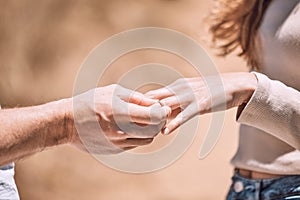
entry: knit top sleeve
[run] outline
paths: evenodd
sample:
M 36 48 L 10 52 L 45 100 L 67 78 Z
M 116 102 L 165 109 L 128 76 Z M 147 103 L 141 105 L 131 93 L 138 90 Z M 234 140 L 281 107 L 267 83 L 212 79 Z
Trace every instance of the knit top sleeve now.
M 260 129 L 282 140 L 297 149 L 300 149 L 300 92 L 293 88 L 287 86 L 279 81 L 269 79 L 266 75 L 260 74 L 262 73 L 253 72 L 256 76 L 258 80 L 258 85 L 256 89 L 248 103 L 239 107 L 237 114 L 237 121 L 240 123 L 255 127 Z

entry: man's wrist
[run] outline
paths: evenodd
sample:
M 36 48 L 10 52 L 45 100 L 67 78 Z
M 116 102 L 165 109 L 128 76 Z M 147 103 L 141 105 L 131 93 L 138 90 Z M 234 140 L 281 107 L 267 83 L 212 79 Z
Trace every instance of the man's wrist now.
M 67 98 L 69 99 L 65 99 L 61 100 L 61 103 L 64 109 L 63 116 L 63 132 L 66 136 L 66 143 L 72 143 L 77 134 L 74 123 L 73 110 L 73 99 L 71 98 Z
M 45 139 L 45 147 L 48 147 L 71 143 L 73 139 L 75 134 L 76 134 L 74 130 L 74 124 L 72 108 L 72 100 L 70 99 L 63 99 L 57 101 L 51 102 L 44 105 L 43 106 L 47 110 L 49 118 L 51 118 L 49 124 L 50 122 L 50 129 L 54 128 L 53 129 L 52 131 L 47 131 Z

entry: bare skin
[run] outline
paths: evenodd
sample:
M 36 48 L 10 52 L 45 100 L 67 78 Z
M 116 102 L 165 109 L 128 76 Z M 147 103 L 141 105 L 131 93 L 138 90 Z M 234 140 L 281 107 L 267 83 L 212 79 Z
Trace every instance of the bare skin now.
M 200 19 L 203 14 L 199 12 L 200 4 L 197 0 L 187 1 L 168 1 L 164 0 L 146 1 L 135 0 L 131 1 L 113 0 L 63 2 L 56 0 L 54 1 L 27 2 L 11 1 L 1 2 L 0 23 L 0 56 L 1 60 L 0 67 L 0 104 L 5 108 L 10 108 L 24 106 L 31 106 L 24 108 L 5 109 L 0 111 L 1 139 L 0 149 L 1 153 L 1 165 L 34 153 L 54 145 L 68 143 L 69 138 L 63 134 L 62 113 L 57 107 L 65 108 L 64 100 L 48 103 L 56 99 L 71 96 L 73 84 L 77 70 L 89 51 L 102 41 L 113 34 L 132 28 L 147 26 L 153 26 L 177 29 L 197 38 L 199 34 L 191 27 L 199 27 L 201 23 Z M 149 52 L 134 55 L 127 61 L 112 65 L 119 69 L 125 68 L 154 59 L 158 59 L 173 66 L 174 64 L 182 66 L 180 62 L 172 56 L 161 56 L 152 52 L 148 58 Z M 117 77 L 112 77 L 102 85 L 116 82 Z M 4 154 L 13 149 L 12 153 L 4 159 Z M 45 135 L 52 136 L 47 138 L 47 143 L 44 139 Z M 118 147 L 125 148 L 124 143 Z M 14 127 L 10 130 L 9 124 Z M 114 71 L 115 75 L 119 71 Z
M 89 91 L 74 98 L 80 99 L 80 101 L 76 101 L 72 98 L 60 100 L 37 106 L 30 107 L 0 110 L 0 165 L 4 165 L 22 158 L 29 155 L 42 151 L 46 148 L 64 144 L 70 144 L 82 150 L 87 150 L 81 141 L 74 123 L 73 103 L 77 102 L 79 117 L 77 121 L 82 127 L 87 128 L 91 137 L 102 135 L 103 141 L 93 143 L 96 147 L 95 152 L 91 153 L 106 154 L 117 153 L 143 145 L 150 144 L 155 136 L 159 133 L 164 125 L 165 121 L 170 109 L 166 107 L 162 107 L 154 100 L 147 98 L 140 93 L 131 91 L 117 85 L 112 85 Z M 147 126 L 148 134 L 146 138 L 141 131 L 146 129 L 137 130 L 127 129 L 125 134 L 116 123 L 116 119 L 121 124 L 139 123 Z M 100 132 L 90 124 L 95 120 L 91 116 L 95 113 L 98 117 L 96 123 L 100 124 L 101 128 Z M 94 106 L 89 102 L 88 95 L 94 95 L 95 101 Z M 113 108 L 114 100 L 118 106 Z M 155 112 L 151 113 L 152 108 L 155 107 Z M 124 110 L 125 106 L 129 110 Z
M 254 74 L 248 73 L 226 73 L 220 75 L 222 82 L 216 82 L 216 84 L 212 84 L 212 88 L 208 87 L 204 79 L 200 77 L 194 78 L 179 79 L 167 87 L 148 92 L 146 95 L 151 98 L 160 100 L 161 104 L 168 106 L 173 110 L 175 118 L 170 121 L 166 126 L 163 131 L 164 134 L 169 134 L 178 128 L 178 127 L 197 115 L 208 113 L 214 111 L 228 109 L 242 105 L 243 103 L 247 103 L 256 88 L 257 80 Z M 213 94 L 211 94 L 210 90 L 218 91 Z M 225 94 L 225 98 L 220 98 L 221 94 Z M 215 76 L 209 78 L 214 81 Z

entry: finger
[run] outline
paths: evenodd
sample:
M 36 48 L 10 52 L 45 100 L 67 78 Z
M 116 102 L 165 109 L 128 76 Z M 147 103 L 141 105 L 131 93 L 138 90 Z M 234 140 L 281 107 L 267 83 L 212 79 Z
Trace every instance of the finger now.
M 121 149 L 127 148 L 141 146 L 147 145 L 152 143 L 154 139 L 152 138 L 129 138 L 125 140 L 122 140 L 112 141 L 113 144 L 119 148 L 123 148 Z
M 195 108 L 196 107 L 191 105 L 191 106 L 188 107 L 181 112 L 172 120 L 166 125 L 162 132 L 165 135 L 167 135 L 171 133 L 177 129 L 179 127 L 189 120 L 193 118 L 197 113 Z
M 148 98 L 156 99 L 160 100 L 174 95 L 174 91 L 173 93 L 172 91 L 169 87 L 165 87 L 163 88 L 162 88 L 155 90 L 150 91 L 145 94 L 145 96 L 150 97 Z
M 176 96 L 172 96 L 161 100 L 159 102 L 162 106 L 166 106 L 170 107 L 173 110 L 179 108 L 185 108 L 189 105 L 196 101 L 194 94 L 186 93 L 182 93 L 184 94 L 176 94 Z
M 117 140 L 131 138 L 132 136 L 120 130 L 114 130 L 110 131 L 106 131 L 105 133 L 105 137 L 106 136 L 108 140 Z
M 149 124 L 158 124 L 166 120 L 166 119 L 171 112 L 171 108 L 164 106 L 163 107 L 159 104 L 158 103 L 153 105 L 149 107 L 142 106 L 130 103 L 127 106 L 128 110 L 123 113 L 124 118 L 125 117 L 129 117 L 131 119 L 126 121 L 130 121 L 138 123 Z
M 151 98 L 160 100 L 177 94 L 177 92 L 182 90 L 182 88 L 190 88 L 189 84 L 189 80 L 191 79 L 180 78 L 171 84 L 165 87 L 155 90 L 150 91 L 145 94 L 147 96 Z
M 152 143 L 154 139 L 155 138 L 148 138 L 144 139 L 138 138 L 128 138 L 127 140 L 126 138 L 126 143 L 127 141 L 128 145 L 133 146 L 139 146 L 148 145 Z
M 131 147 L 126 147 L 122 148 L 122 150 L 127 151 L 131 150 L 137 147 L 138 146 L 129 146 Z
M 132 123 L 132 122 L 128 124 L 119 124 L 119 127 L 124 133 L 125 131 L 127 136 L 128 134 L 128 138 L 151 138 L 155 137 L 158 133 L 160 133 L 163 127 L 165 126 L 166 122 L 167 121 L 165 121 L 161 123 L 156 125 L 149 125 Z
M 181 104 L 179 100 L 176 96 L 173 96 L 166 98 L 159 101 L 159 103 L 163 106 L 167 106 L 171 108 L 173 110 L 181 107 Z
M 150 106 L 158 102 L 158 101 L 149 97 L 148 97 L 141 93 L 134 91 L 132 91 L 128 89 L 123 89 L 126 90 L 126 95 L 122 96 L 121 99 L 129 103 L 131 103 L 143 106 Z
M 179 108 L 173 109 L 171 114 L 168 118 L 168 120 L 173 120 L 177 115 L 183 111 L 183 108 L 182 110 L 179 106 Z

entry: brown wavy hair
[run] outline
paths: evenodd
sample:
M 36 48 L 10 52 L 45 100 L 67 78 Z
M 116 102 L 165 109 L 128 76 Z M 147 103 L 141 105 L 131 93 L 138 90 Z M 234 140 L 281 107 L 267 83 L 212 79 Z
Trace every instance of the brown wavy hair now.
M 260 44 L 259 38 L 257 34 L 257 31 L 262 21 L 265 12 L 272 0 L 215 0 L 215 6 L 210 16 L 210 31 L 212 35 L 214 46 L 220 49 L 219 55 L 225 56 L 231 53 L 237 49 L 241 49 L 238 55 L 246 59 L 248 66 L 253 70 L 260 71 L 261 61 L 259 54 L 257 50 Z

